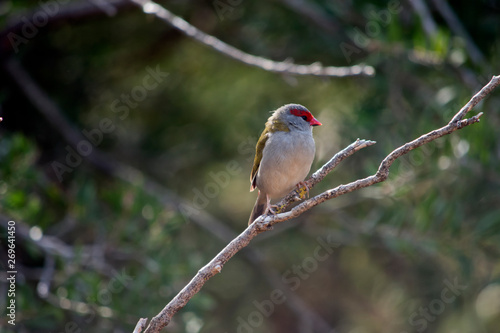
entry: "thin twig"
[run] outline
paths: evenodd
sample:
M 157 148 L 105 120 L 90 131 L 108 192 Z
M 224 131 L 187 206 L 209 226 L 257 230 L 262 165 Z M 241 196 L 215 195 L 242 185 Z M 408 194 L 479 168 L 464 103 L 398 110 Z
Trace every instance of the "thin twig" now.
M 481 89 L 452 119 L 448 125 L 423 135 L 391 152 L 381 163 L 377 172 L 373 175 L 350 183 L 346 185 L 341 185 L 305 201 L 288 212 L 275 215 L 267 215 L 259 217 L 238 236 L 234 239 L 194 276 L 192 280 L 169 302 L 159 314 L 152 319 L 144 333 L 158 333 L 163 327 L 167 326 L 175 313 L 185 306 L 190 299 L 202 288 L 206 281 L 221 271 L 225 263 L 239 251 L 248 245 L 251 240 L 260 233 L 269 230 L 274 224 L 288 220 L 301 214 L 313 207 L 325 201 L 386 180 L 389 174 L 390 167 L 396 159 L 416 148 L 471 124 L 479 122 L 482 112 L 468 119 L 463 119 L 467 113 L 474 106 L 500 84 L 500 76 L 494 76 L 488 84 Z
M 146 326 L 147 322 L 147 318 L 141 318 L 137 323 L 136 327 L 134 329 L 133 333 L 141 333 Z
M 278 62 L 258 56 L 252 55 L 242 51 L 200 30 L 178 16 L 175 15 L 160 5 L 150 0 L 129 0 L 142 8 L 145 13 L 152 14 L 180 31 L 190 37 L 205 45 L 210 47 L 227 56 L 251 66 L 254 66 L 272 72 L 296 75 L 310 75 L 328 77 L 341 77 L 363 75 L 372 76 L 376 73 L 372 66 L 364 65 L 358 65 L 342 67 L 337 67 L 331 66 L 325 67 L 318 63 L 314 63 L 309 65 L 298 65 L 288 61 Z

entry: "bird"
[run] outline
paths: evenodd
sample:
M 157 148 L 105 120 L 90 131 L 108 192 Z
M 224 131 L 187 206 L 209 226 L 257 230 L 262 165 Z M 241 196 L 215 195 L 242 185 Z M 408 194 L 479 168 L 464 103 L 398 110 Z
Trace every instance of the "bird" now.
M 270 200 L 283 197 L 296 186 L 305 185 L 303 181 L 309 172 L 315 155 L 315 143 L 312 133 L 312 127 L 322 125 L 311 113 L 307 108 L 299 104 L 287 104 L 274 111 L 267 121 L 264 129 L 256 145 L 256 151 L 252 170 L 250 176 L 250 193 L 258 188 L 258 196 L 248 222 L 249 226 L 257 217 L 272 211 Z

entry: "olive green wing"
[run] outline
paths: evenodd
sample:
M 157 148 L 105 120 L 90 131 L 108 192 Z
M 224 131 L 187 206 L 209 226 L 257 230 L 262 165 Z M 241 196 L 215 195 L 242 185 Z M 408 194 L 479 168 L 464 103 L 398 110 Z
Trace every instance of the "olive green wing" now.
M 260 164 L 262 159 L 263 153 L 264 148 L 269 136 L 268 134 L 268 130 L 267 129 L 262 132 L 262 133 L 257 143 L 256 148 L 256 153 L 255 155 L 253 167 L 251 172 L 250 179 L 251 184 L 250 191 L 253 191 L 256 187 L 256 178 Z

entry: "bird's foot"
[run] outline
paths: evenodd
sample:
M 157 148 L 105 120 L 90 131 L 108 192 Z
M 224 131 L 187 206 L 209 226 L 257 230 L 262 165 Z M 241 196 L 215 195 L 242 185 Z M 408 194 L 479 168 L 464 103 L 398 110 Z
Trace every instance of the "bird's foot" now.
M 302 200 L 306 198 L 309 198 L 309 188 L 306 182 L 302 181 L 298 183 L 297 184 L 298 192 L 298 196 L 295 196 L 296 200 L 297 201 Z
M 281 210 L 283 208 L 277 205 L 268 205 L 268 211 L 265 213 L 271 213 L 269 214 L 274 215 L 278 214 Z
M 280 207 L 276 205 L 270 205 L 269 201 L 266 209 L 263 215 L 265 215 L 270 214 L 274 216 L 280 212 Z M 268 224 L 266 224 L 266 226 L 261 230 L 273 230 L 273 227 Z

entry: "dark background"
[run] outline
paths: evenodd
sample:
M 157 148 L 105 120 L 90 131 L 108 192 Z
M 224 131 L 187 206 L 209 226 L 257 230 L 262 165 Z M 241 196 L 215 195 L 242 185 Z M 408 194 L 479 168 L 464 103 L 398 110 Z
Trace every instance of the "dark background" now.
M 290 102 L 306 105 L 324 126 L 314 128 L 317 150 L 313 171 L 358 137 L 378 142 L 349 158 L 312 191 L 311 195 L 374 173 L 385 156 L 400 145 L 443 125 L 495 74 L 500 74 L 500 4 L 496 1 L 401 1 L 177 1 L 160 1 L 161 5 L 205 32 L 248 53 L 279 61 L 307 64 L 320 61 L 324 66 L 349 66 L 362 63 L 375 67 L 376 76 L 324 77 L 277 74 L 243 64 L 193 40 L 127 1 L 15 1 L 1 2 L 0 66 L 0 228 L 1 263 L 7 265 L 7 220 L 16 221 L 16 326 L 9 325 L 5 307 L 10 301 L 2 267 L 0 332 L 131 332 L 139 317 L 153 317 L 225 244 L 244 229 L 257 193 L 248 193 L 254 146 L 270 111 Z M 471 112 L 484 112 L 482 121 L 429 144 L 396 161 L 386 182 L 331 200 L 253 240 L 249 248 L 239 253 L 176 315 L 166 332 L 347 332 L 500 332 L 500 95 L 496 90 Z M 85 133 L 94 144 L 84 143 Z

